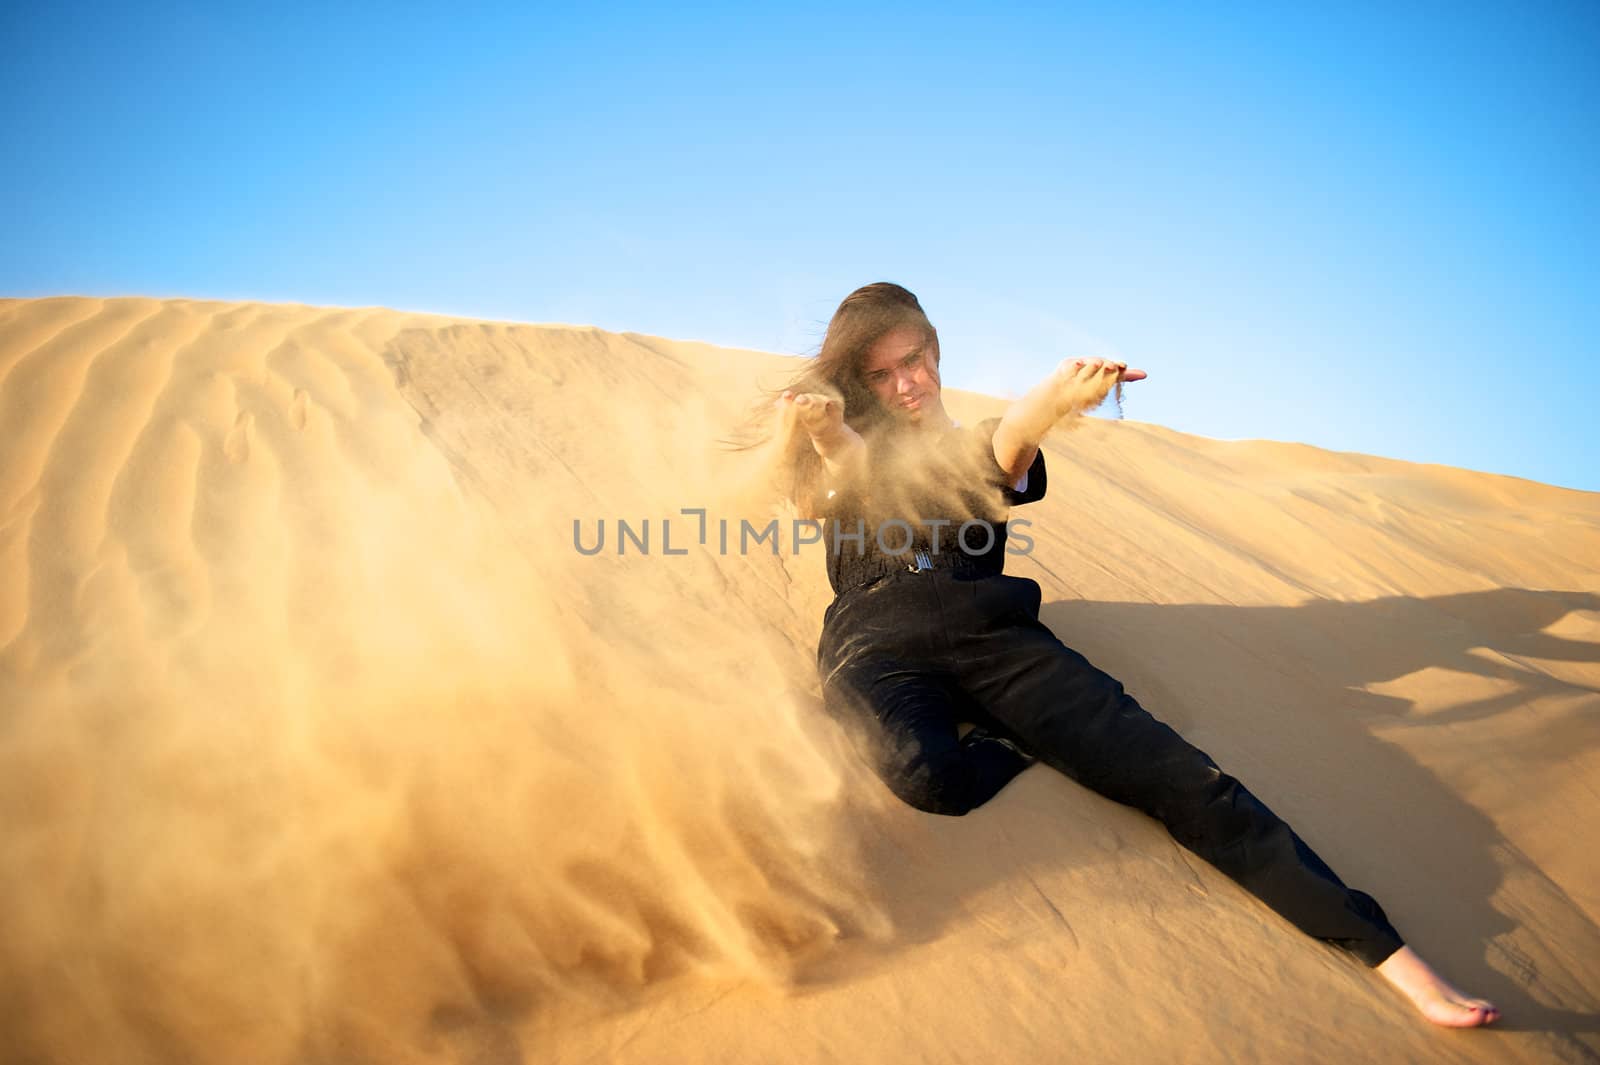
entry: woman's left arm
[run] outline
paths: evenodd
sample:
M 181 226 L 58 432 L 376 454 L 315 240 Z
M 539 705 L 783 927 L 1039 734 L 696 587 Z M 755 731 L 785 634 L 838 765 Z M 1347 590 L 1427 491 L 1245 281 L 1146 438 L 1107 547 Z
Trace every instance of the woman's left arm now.
M 1019 480 L 1032 464 L 1040 443 L 1050 428 L 1063 418 L 1091 410 L 1100 404 L 1119 381 L 1138 381 L 1148 376 L 1142 370 L 1128 369 L 1125 363 L 1098 359 L 1070 359 L 1063 361 L 1042 381 L 1009 408 L 995 430 L 992 445 L 995 459 L 1013 482 Z

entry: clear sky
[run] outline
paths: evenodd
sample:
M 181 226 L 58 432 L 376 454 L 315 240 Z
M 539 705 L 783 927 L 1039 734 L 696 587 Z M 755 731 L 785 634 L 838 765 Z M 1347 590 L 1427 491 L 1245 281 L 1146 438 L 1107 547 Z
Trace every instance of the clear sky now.
M 1152 374 L 1127 390 L 1127 416 L 1213 437 L 1286 439 L 1600 490 L 1600 3 L 1392 4 L 819 5 L 461 5 L 452 12 L 404 5 L 0 5 L 1 295 L 171 295 L 390 307 L 525 321 L 563 321 L 794 353 L 813 349 L 836 302 L 857 285 L 887 278 L 917 291 L 942 335 L 947 385 L 1017 394 L 1066 354 L 1118 355 Z

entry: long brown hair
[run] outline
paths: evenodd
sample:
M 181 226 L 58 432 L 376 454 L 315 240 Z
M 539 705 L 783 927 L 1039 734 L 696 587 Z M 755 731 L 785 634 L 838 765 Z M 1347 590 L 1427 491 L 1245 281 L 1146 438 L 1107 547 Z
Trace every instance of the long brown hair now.
M 857 288 L 843 300 L 831 318 L 818 353 L 778 392 L 767 393 L 757 404 L 736 441 L 740 448 L 757 447 L 771 439 L 773 398 L 783 390 L 828 395 L 843 401 L 845 423 L 865 437 L 881 425 L 887 415 L 862 378 L 862 364 L 875 343 L 889 332 L 906 325 L 925 331 L 936 367 L 939 355 L 937 333 L 914 294 L 896 283 L 878 282 Z M 797 432 L 789 439 L 775 462 L 779 490 L 806 514 L 816 513 L 821 480 L 821 460 L 805 433 Z

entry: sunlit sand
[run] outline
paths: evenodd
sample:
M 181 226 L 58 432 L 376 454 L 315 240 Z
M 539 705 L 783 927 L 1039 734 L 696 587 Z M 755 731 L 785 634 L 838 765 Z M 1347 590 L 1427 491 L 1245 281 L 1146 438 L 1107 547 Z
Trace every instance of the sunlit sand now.
M 1296 930 L 1172 842 L 1156 824 L 1036 767 L 965 819 L 934 819 L 896 804 L 819 711 L 811 656 L 828 594 L 819 547 L 737 550 L 750 506 L 721 438 L 789 359 L 581 327 L 511 325 L 378 310 L 151 300 L 0 300 L 0 1039 L 26 1062 L 402 1062 L 1587 1061 L 1600 1054 L 1600 850 L 1589 844 L 1600 788 L 1600 496 L 1491 475 L 1269 442 L 1222 443 L 1135 421 L 1089 420 L 1046 441 L 1051 492 L 1027 513 L 1034 550 L 1009 564 L 1044 587 L 1044 621 L 1265 799 L 1454 982 L 1496 1002 L 1504 1018 L 1482 1033 L 1439 1032 L 1366 968 Z M 1004 409 L 999 399 L 947 392 L 953 415 L 970 422 Z M 648 551 L 617 534 L 650 527 Z

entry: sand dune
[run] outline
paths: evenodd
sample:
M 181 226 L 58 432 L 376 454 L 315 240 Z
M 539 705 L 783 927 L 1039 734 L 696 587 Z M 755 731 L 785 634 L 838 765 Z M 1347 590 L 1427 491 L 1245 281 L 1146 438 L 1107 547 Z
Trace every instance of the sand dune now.
M 817 704 L 810 657 L 828 594 L 817 547 L 738 550 L 742 503 L 738 467 L 713 445 L 789 360 L 643 336 L 364 310 L 186 300 L 0 300 L 0 1039 L 20 1062 L 1595 1061 L 1600 1053 L 1600 858 L 1590 841 L 1600 785 L 1600 497 L 1514 479 L 1271 442 L 1219 443 L 1136 422 L 1090 421 L 1047 442 L 1051 495 L 1030 514 L 1035 550 L 1011 569 L 1041 582 L 1049 625 L 1262 795 L 1456 981 L 1499 1002 L 1506 1020 L 1490 1032 L 1437 1032 L 1358 964 L 1300 934 L 1138 816 L 1037 768 L 966 819 L 935 819 L 898 806 L 856 762 Z M 951 411 L 965 421 L 1002 410 L 999 400 L 954 394 Z

